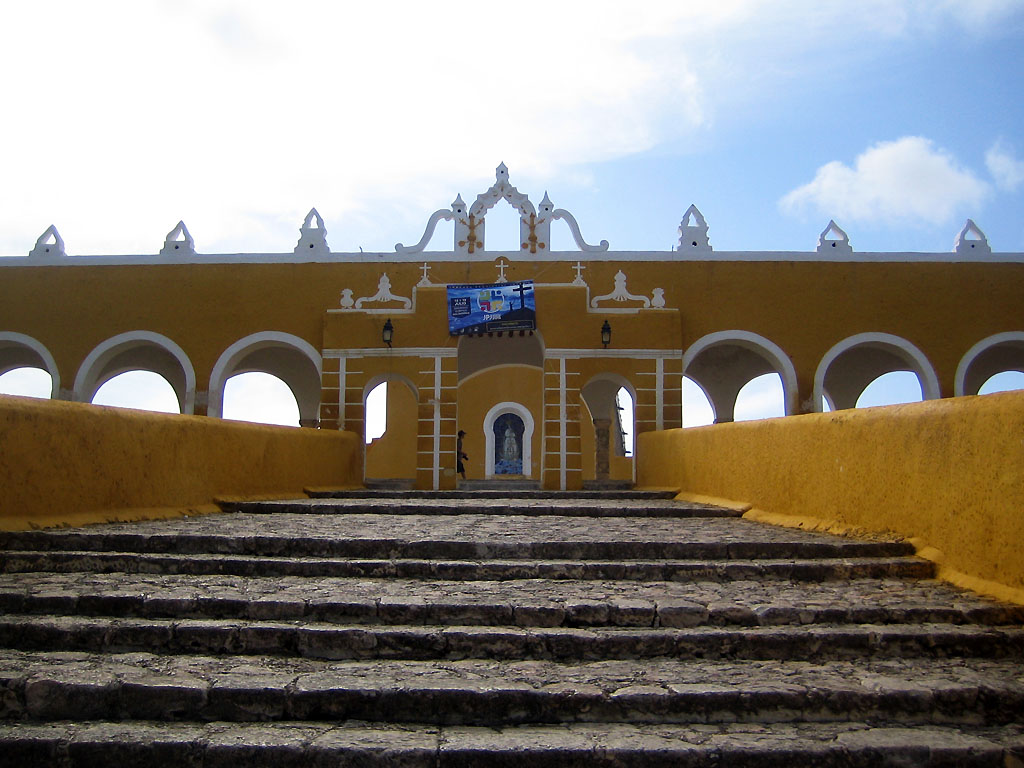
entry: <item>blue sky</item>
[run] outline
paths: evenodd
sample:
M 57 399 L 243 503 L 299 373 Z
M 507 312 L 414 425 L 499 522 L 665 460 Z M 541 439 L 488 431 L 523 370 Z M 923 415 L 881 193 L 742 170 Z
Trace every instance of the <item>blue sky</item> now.
M 948 251 L 967 217 L 975 219 L 996 251 L 1024 252 L 1024 0 L 801 0 L 690 2 L 566 2 L 440 6 L 425 3 L 229 2 L 181 0 L 81 3 L 6 3 L 0 11 L 0 58 L 6 139 L 0 175 L 0 255 L 25 255 L 49 224 L 56 224 L 71 254 L 155 253 L 179 218 L 185 220 L 200 252 L 291 251 L 309 206 L 323 214 L 333 250 L 383 250 L 418 240 L 430 212 L 487 189 L 501 160 L 519 189 L 538 201 L 544 192 L 576 216 L 587 240 L 609 239 L 612 249 L 667 250 L 677 242 L 676 228 L 686 206 L 695 202 L 708 220 L 712 245 L 719 250 L 812 250 L 830 217 L 848 232 L 855 251 Z

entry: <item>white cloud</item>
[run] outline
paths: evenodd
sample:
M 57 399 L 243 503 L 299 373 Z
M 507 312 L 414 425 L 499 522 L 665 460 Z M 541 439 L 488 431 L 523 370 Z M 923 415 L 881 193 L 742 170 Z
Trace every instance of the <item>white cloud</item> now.
M 924 138 L 911 136 L 876 144 L 857 157 L 853 168 L 835 160 L 819 168 L 814 179 L 784 196 L 779 203 L 783 211 L 794 212 L 810 206 L 826 216 L 842 221 L 864 221 L 877 220 L 887 223 L 901 222 L 939 224 L 947 222 L 958 212 L 978 208 L 988 193 L 987 185 L 957 163 L 954 157 Z
M 1018 160 L 1013 153 L 1012 149 L 1002 141 L 998 141 L 988 150 L 985 157 L 986 165 L 996 184 L 999 188 L 1008 191 L 1015 191 L 1024 181 L 1024 161 Z

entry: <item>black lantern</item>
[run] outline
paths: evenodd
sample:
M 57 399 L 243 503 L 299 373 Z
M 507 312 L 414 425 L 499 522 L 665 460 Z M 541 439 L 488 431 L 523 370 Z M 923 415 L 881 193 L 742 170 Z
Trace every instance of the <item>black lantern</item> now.
M 607 348 L 610 342 L 611 338 L 611 327 L 608 321 L 605 320 L 601 329 L 601 340 L 604 348 Z
M 391 349 L 394 329 L 390 318 L 388 318 L 385 323 L 382 330 L 382 341 Z

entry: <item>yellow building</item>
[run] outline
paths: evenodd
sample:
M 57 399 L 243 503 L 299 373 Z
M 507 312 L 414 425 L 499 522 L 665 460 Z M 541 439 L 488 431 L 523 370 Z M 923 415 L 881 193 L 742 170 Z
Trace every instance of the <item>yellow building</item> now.
M 302 426 L 364 432 L 366 398 L 377 385 L 387 381 L 387 432 L 367 448 L 365 477 L 408 480 L 421 488 L 455 487 L 457 431 L 464 430 L 468 478 L 523 478 L 550 489 L 574 489 L 590 482 L 633 481 L 634 467 L 620 445 L 616 394 L 624 389 L 635 406 L 630 432 L 640 433 L 682 426 L 681 384 L 684 374 L 704 389 L 719 422 L 731 421 L 737 393 L 754 376 L 775 372 L 782 380 L 786 414 L 852 407 L 868 382 L 889 371 L 908 370 L 918 376 L 925 400 L 975 393 L 993 373 L 1024 369 L 1024 253 L 993 253 L 980 229 L 969 220 L 949 253 L 858 253 L 832 221 L 812 252 L 721 252 L 712 250 L 704 217 L 691 205 L 679 227 L 679 247 L 669 252 L 610 251 L 607 241 L 589 245 L 572 215 L 545 198 L 537 205 L 512 185 L 502 164 L 493 185 L 467 206 L 461 198 L 430 216 L 419 243 L 385 252 L 332 253 L 320 214 L 310 210 L 293 254 L 200 254 L 183 222 L 173 229 L 156 256 L 69 257 L 55 227 L 46 231 L 28 256 L 0 259 L 0 373 L 26 365 L 50 372 L 53 397 L 89 403 L 103 383 L 128 370 L 153 370 L 172 384 L 182 413 L 221 416 L 226 381 L 240 372 L 263 371 L 282 378 L 296 396 Z M 532 281 L 536 327 L 452 335 L 449 324 L 449 286 L 506 286 Z M 521 220 L 519 251 L 487 251 L 486 218 L 495 205 L 512 205 Z M 452 222 L 453 248 L 445 252 L 424 251 L 440 221 Z M 553 226 L 567 226 L 579 250 L 551 252 L 549 235 Z

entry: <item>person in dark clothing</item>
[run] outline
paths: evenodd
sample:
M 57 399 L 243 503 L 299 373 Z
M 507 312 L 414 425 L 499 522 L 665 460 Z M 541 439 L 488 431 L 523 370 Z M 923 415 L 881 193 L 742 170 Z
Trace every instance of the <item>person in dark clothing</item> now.
M 463 480 L 466 480 L 465 468 L 463 460 L 468 460 L 468 455 L 463 450 L 463 439 L 466 434 L 464 430 L 459 430 L 457 434 L 457 470 Z

